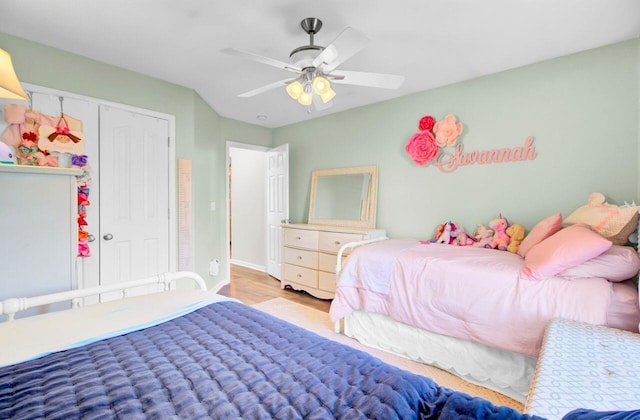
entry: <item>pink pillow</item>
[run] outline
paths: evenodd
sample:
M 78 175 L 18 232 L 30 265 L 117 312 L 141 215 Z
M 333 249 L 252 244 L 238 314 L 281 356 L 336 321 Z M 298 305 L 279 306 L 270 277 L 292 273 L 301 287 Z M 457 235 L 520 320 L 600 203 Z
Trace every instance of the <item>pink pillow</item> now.
M 531 248 L 557 232 L 562 228 L 562 215 L 558 213 L 548 217 L 536 224 L 533 228 L 521 243 L 517 253 L 524 258 Z
M 583 263 L 558 273 L 558 276 L 577 278 L 604 278 L 612 282 L 621 282 L 629 279 L 635 276 L 640 270 L 640 259 L 635 249 L 628 246 L 622 246 L 614 245 L 602 254 Z
M 567 269 L 583 263 L 602 254 L 612 246 L 611 242 L 592 230 L 587 224 L 576 224 L 563 229 L 531 248 L 525 258 L 525 265 L 521 271 L 521 277 L 530 280 L 543 280 L 551 277 Z

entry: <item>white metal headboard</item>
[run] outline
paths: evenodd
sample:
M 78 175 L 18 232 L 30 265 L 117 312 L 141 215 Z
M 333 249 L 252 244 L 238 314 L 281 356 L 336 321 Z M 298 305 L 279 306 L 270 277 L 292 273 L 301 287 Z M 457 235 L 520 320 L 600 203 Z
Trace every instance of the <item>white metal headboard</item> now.
M 200 290 L 207 291 L 206 283 L 199 274 L 193 272 L 183 271 L 184 272 L 163 273 L 155 276 L 142 279 L 90 288 L 86 288 L 50 294 L 26 298 L 10 298 L 0 302 L 0 314 L 8 316 L 8 321 L 13 321 L 16 313 L 25 310 L 36 307 L 60 302 L 71 301 L 73 309 L 80 306 L 82 298 L 109 292 L 122 291 L 124 297 L 129 296 L 131 289 L 142 286 L 155 285 L 162 285 L 164 291 L 171 290 L 174 286 L 176 280 L 183 279 L 189 279 L 195 282 Z

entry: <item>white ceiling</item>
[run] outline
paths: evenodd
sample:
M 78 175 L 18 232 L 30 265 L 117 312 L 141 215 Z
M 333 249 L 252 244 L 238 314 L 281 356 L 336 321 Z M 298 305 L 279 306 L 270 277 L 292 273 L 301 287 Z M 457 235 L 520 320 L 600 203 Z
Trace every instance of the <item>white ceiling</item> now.
M 640 0 L 256 0 L 0 0 L 0 31 L 88 57 L 194 89 L 219 115 L 267 127 L 277 127 L 481 76 L 580 51 L 640 37 Z M 318 17 L 324 22 L 315 39 L 315 44 L 327 46 L 347 25 L 357 29 L 372 39 L 364 49 L 341 65 L 339 69 L 404 75 L 406 79 L 400 89 L 394 91 L 334 84 L 337 95 L 331 108 L 323 111 L 309 110 L 288 97 L 283 87 L 251 98 L 237 98 L 238 94 L 292 76 L 290 72 L 220 53 L 222 48 L 235 48 L 287 62 L 290 51 L 299 46 L 308 44 L 308 36 L 299 25 L 304 17 Z M 267 116 L 266 121 L 257 120 L 258 115 Z

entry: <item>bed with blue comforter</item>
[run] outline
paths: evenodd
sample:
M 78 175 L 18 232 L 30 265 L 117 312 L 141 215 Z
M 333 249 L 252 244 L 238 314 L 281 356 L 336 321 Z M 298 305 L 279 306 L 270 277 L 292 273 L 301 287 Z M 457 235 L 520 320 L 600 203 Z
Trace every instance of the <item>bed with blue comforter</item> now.
M 0 419 L 148 418 L 281 419 L 322 419 L 492 418 L 509 419 L 532 418 L 507 407 L 498 407 L 487 401 L 441 387 L 429 379 L 391 366 L 370 355 L 300 328 L 236 301 L 219 300 L 194 307 L 182 314 L 160 317 L 159 321 L 137 323 L 137 328 L 123 328 L 110 318 L 132 319 L 132 307 L 122 303 L 117 308 L 105 311 L 106 319 L 83 315 L 80 324 L 64 332 L 41 323 L 32 330 L 27 319 L 16 321 L 6 328 L 0 323 L 0 339 L 5 349 L 11 347 L 8 343 L 35 335 L 70 336 L 62 351 L 49 348 L 34 349 L 35 344 L 0 355 L 0 383 Z M 91 337 L 75 336 L 94 326 L 102 331 Z M 59 325 L 69 325 L 62 316 L 52 321 Z M 21 357 L 29 359 L 13 363 Z

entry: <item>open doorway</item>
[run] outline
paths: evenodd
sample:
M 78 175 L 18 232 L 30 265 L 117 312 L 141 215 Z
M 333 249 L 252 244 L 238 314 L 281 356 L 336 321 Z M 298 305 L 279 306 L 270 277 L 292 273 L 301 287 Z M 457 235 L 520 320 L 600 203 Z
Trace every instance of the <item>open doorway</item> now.
M 289 215 L 289 145 L 285 144 L 271 148 L 227 141 L 226 147 L 226 196 L 227 224 L 226 228 L 227 248 L 227 272 L 231 274 L 231 264 L 242 266 L 264 272 L 277 279 L 281 279 L 281 223 L 288 223 Z
M 266 153 L 268 148 L 237 143 L 231 143 L 228 148 L 227 160 L 228 196 L 228 253 L 230 263 L 263 272 L 266 272 L 265 227 L 265 208 L 266 194 L 265 171 Z

